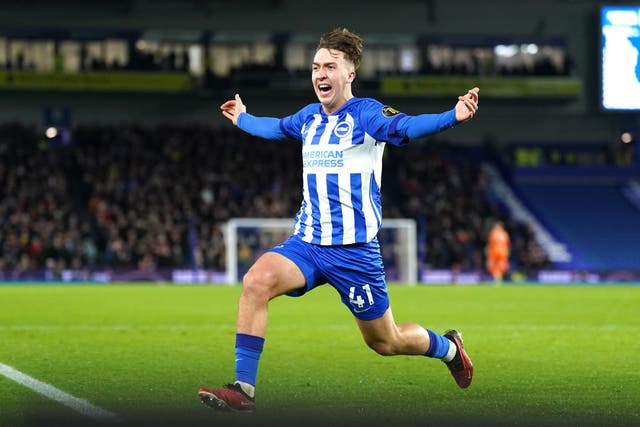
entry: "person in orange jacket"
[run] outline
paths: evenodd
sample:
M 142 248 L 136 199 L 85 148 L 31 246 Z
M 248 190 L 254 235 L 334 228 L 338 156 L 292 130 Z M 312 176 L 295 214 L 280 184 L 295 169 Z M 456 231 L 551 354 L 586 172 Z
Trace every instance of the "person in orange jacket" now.
M 510 238 L 501 221 L 497 221 L 492 227 L 488 238 L 486 250 L 486 266 L 493 278 L 495 283 L 500 284 L 509 268 Z

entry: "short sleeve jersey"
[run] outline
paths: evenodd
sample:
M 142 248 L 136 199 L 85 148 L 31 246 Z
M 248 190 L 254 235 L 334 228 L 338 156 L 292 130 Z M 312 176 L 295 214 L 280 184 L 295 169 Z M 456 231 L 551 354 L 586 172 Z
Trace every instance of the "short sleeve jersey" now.
M 382 158 L 385 144 L 403 145 L 409 141 L 403 136 L 397 134 L 397 123 L 404 114 L 373 99 L 353 97 L 337 111 L 327 116 L 320 103 L 310 104 L 294 114 L 280 120 L 280 128 L 286 136 L 302 142 L 303 181 L 303 199 L 301 207 L 295 218 L 294 233 L 306 242 L 326 246 L 369 242 L 376 236 L 382 222 L 381 189 Z

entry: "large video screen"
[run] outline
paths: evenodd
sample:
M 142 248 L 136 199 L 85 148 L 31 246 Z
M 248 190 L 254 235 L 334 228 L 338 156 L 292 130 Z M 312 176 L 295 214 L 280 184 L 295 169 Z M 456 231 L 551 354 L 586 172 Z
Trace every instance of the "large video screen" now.
M 640 5 L 630 6 L 617 6 L 602 6 L 600 11 L 601 41 L 601 58 L 602 62 L 601 75 L 601 107 L 607 110 L 640 110 Z

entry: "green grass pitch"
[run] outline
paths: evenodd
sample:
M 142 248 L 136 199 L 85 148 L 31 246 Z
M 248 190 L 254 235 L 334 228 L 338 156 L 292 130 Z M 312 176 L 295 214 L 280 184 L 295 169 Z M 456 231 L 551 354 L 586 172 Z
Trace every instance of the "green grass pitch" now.
M 412 321 L 440 332 L 453 326 L 463 332 L 465 345 L 475 365 L 475 377 L 470 389 L 459 390 L 442 362 L 422 357 L 382 357 L 367 349 L 352 318 L 333 289 L 326 285 L 301 298 L 280 297 L 271 302 L 267 338 L 258 376 L 257 411 L 251 414 L 220 414 L 200 404 L 195 393 L 199 386 L 218 387 L 233 379 L 235 316 L 240 287 L 121 284 L 74 286 L 0 286 L 0 362 L 120 416 L 124 425 L 230 426 L 269 425 L 337 426 L 346 425 L 478 425 L 563 426 L 640 425 L 640 286 L 547 286 L 537 285 L 499 286 L 390 286 L 389 291 L 396 322 Z M 0 426 L 65 425 L 103 425 L 0 375 Z

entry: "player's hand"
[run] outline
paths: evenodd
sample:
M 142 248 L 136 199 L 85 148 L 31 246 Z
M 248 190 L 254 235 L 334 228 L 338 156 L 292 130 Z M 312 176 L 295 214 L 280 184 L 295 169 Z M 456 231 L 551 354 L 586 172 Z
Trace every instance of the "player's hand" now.
M 458 97 L 458 101 L 455 107 L 455 111 L 456 119 L 460 122 L 466 121 L 470 119 L 475 115 L 478 110 L 479 92 L 479 87 L 474 87 L 468 91 L 465 95 Z
M 233 122 L 233 124 L 237 126 L 238 117 L 242 112 L 246 112 L 246 107 L 243 103 L 239 95 L 235 94 L 235 100 L 229 100 L 222 104 L 220 107 L 223 115 Z

